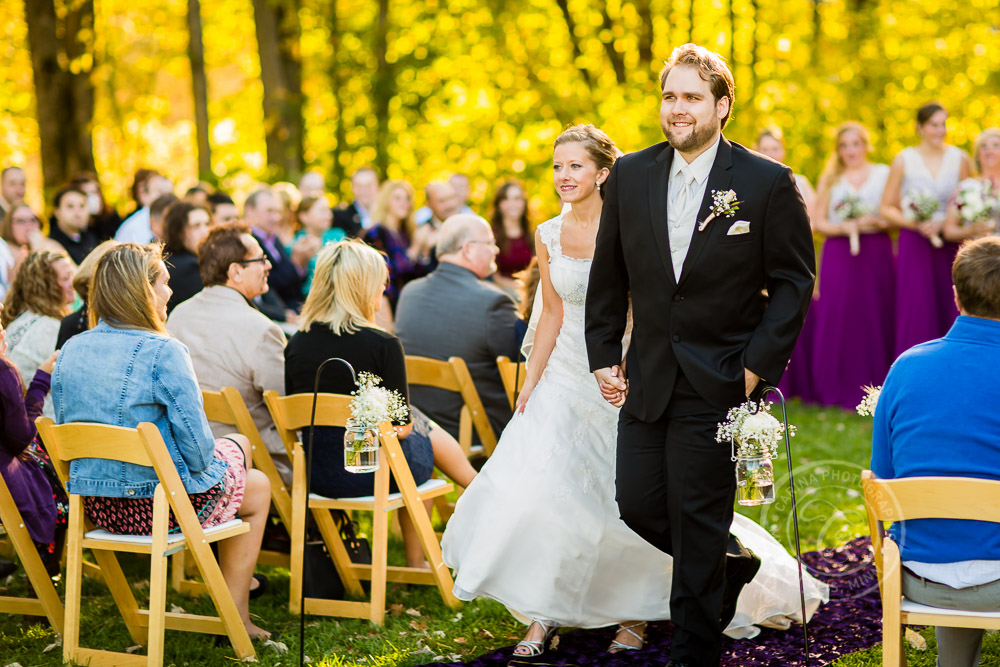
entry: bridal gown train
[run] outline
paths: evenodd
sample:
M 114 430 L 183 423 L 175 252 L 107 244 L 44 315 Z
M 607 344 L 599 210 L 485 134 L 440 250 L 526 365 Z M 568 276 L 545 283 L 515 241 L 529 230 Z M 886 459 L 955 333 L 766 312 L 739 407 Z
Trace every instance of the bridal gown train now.
M 442 539 L 444 561 L 455 570 L 455 595 L 467 601 L 482 596 L 499 600 L 523 621 L 535 618 L 575 627 L 600 627 L 626 620 L 668 620 L 672 558 L 645 542 L 621 521 L 615 501 L 615 462 L 618 410 L 603 400 L 588 366 L 584 336 L 584 308 L 591 260 L 562 255 L 560 241 L 562 216 L 541 224 L 539 233 L 549 253 L 551 283 L 563 302 L 563 323 L 545 370 L 522 414 L 514 414 L 493 454 L 459 500 Z M 742 592 L 735 617 L 726 634 L 744 638 L 758 633 L 753 624 L 787 627 L 789 618 L 801 618 L 796 562 L 773 537 L 752 520 L 736 514 L 731 531 L 763 560 L 759 574 Z M 807 613 L 828 600 L 828 586 L 805 574 Z

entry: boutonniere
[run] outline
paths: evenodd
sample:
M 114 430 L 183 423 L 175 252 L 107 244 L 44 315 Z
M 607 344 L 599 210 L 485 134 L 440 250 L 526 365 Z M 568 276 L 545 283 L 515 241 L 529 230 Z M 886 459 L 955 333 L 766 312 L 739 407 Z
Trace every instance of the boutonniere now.
M 725 192 L 716 190 L 712 190 L 713 205 L 709 215 L 699 224 L 698 228 L 699 232 L 704 230 L 710 222 L 718 216 L 731 217 L 739 210 L 739 205 L 744 202 L 736 200 L 737 196 L 736 192 L 731 189 Z

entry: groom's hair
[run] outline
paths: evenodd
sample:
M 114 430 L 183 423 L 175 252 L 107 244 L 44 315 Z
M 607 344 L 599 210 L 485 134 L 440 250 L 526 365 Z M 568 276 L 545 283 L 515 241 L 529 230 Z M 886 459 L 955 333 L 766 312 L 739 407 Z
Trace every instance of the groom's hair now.
M 964 243 L 958 253 L 952 267 L 952 277 L 958 299 L 965 312 L 972 316 L 995 319 L 1000 319 L 1000 237 L 990 236 Z
M 679 65 L 691 66 L 697 69 L 702 79 L 709 83 L 716 102 L 723 97 L 729 97 L 729 111 L 721 120 L 721 127 L 724 128 L 732 112 L 735 101 L 734 92 L 734 80 L 732 74 L 724 57 L 701 46 L 689 43 L 675 48 L 660 73 L 661 92 L 670 70 Z

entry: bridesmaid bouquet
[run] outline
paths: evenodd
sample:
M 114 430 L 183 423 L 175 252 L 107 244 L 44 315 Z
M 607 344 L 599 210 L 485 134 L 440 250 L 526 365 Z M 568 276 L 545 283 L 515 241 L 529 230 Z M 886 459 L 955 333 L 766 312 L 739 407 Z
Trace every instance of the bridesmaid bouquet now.
M 356 390 L 352 392 L 353 399 L 350 406 L 352 416 L 348 421 L 345 431 L 345 469 L 351 472 L 370 472 L 378 467 L 377 450 L 377 429 L 379 424 L 384 421 L 400 422 L 406 419 L 409 409 L 401 394 L 397 391 L 379 386 L 382 380 L 379 376 L 363 371 L 358 377 Z
M 865 395 L 856 408 L 858 415 L 863 416 L 874 417 L 875 412 L 882 388 L 882 385 L 877 386 L 869 385 L 864 387 Z
M 771 404 L 762 400 L 758 403 L 748 401 L 728 411 L 726 421 L 718 424 L 716 441 L 720 443 L 731 442 L 732 460 L 736 462 L 737 500 L 740 505 L 753 506 L 774 502 L 773 473 L 772 460 L 777 457 L 779 444 L 785 434 L 785 425 L 770 413 Z M 795 436 L 795 426 L 788 425 L 788 436 Z
M 976 223 L 994 222 L 1000 213 L 1000 195 L 991 184 L 971 177 L 962 181 L 959 186 L 956 198 L 956 205 L 964 225 L 968 225 Z
M 922 190 L 910 192 L 903 196 L 901 202 L 903 215 L 907 219 L 919 223 L 927 222 L 933 219 L 940 207 L 940 202 L 934 195 Z M 935 248 L 943 248 L 943 242 L 938 234 L 934 234 L 928 239 Z
M 852 194 L 848 194 L 834 206 L 834 211 L 843 221 L 856 220 L 871 212 L 860 196 Z M 849 235 L 850 251 L 852 256 L 856 256 L 860 254 L 859 236 L 856 230 Z

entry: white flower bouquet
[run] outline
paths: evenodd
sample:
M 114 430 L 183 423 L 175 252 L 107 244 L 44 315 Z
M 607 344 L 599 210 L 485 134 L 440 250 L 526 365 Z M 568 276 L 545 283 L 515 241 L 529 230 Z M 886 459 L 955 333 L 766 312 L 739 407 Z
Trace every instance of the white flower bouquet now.
M 940 203 L 936 196 L 929 192 L 922 190 L 908 192 L 902 196 L 901 201 L 902 212 L 905 219 L 918 223 L 930 221 L 938 215 L 940 207 Z M 937 248 L 943 247 L 943 242 L 938 234 L 934 234 L 928 239 L 933 246 Z
M 841 221 L 854 221 L 872 212 L 862 199 L 861 197 L 853 194 L 846 194 L 834 207 L 834 211 Z M 858 234 L 855 230 L 849 236 L 850 251 L 852 256 L 857 256 L 860 252 L 859 238 Z
M 858 415 L 863 416 L 874 417 L 875 412 L 882 388 L 882 385 L 877 386 L 869 385 L 864 387 L 865 395 L 856 408 Z
M 716 441 L 720 443 L 731 442 L 732 458 L 736 463 L 737 499 L 740 505 L 753 506 L 774 502 L 774 480 L 772 460 L 777 457 L 779 444 L 785 435 L 785 425 L 770 413 L 771 404 L 762 400 L 758 403 L 748 401 L 728 411 L 726 421 L 718 425 Z M 788 436 L 795 436 L 795 426 L 788 425 Z
M 1000 213 L 1000 195 L 991 183 L 972 178 L 968 178 L 959 183 L 956 199 L 956 205 L 964 225 L 995 221 Z
M 351 472 L 370 472 L 378 468 L 377 450 L 378 446 L 377 431 L 378 425 L 384 421 L 401 422 L 408 417 L 409 409 L 401 394 L 397 391 L 380 386 L 382 378 L 367 372 L 361 372 L 358 377 L 356 385 L 357 389 L 352 392 L 353 399 L 350 406 L 352 416 L 347 424 L 345 434 L 345 469 Z

